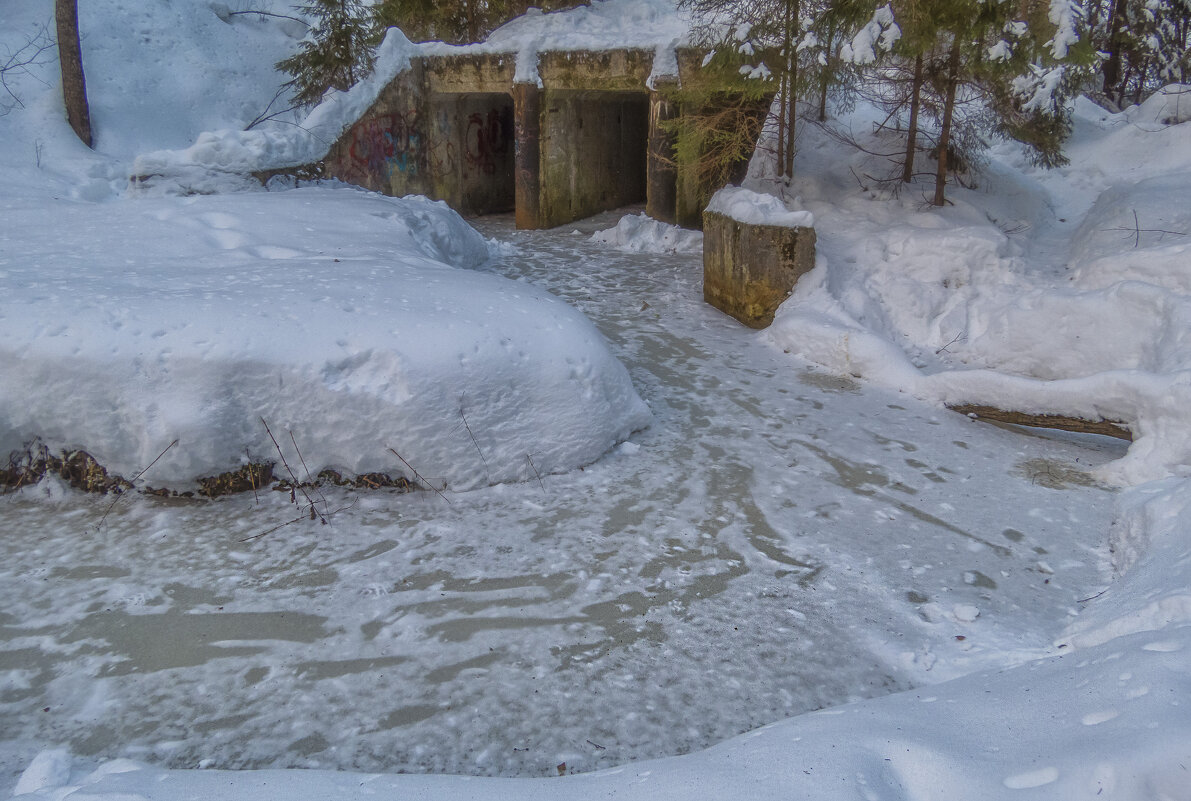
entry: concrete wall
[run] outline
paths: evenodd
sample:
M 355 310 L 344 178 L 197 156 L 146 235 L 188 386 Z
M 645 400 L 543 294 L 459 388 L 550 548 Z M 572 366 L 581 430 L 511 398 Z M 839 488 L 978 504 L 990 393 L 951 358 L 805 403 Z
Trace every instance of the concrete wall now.
M 428 101 L 431 117 L 429 136 L 429 172 L 433 197 L 445 200 L 460 213 L 470 215 L 514 211 L 514 159 L 515 147 L 512 97 L 505 93 L 433 94 Z
M 797 280 L 814 267 L 816 234 L 813 228 L 768 226 L 743 223 L 722 214 L 704 212 L 704 300 L 752 328 L 765 328 L 772 322 L 777 308 L 790 294 Z
M 330 150 L 325 160 L 325 171 L 328 175 L 382 193 L 397 196 L 413 193 L 425 194 L 433 190 L 430 178 L 422 65 L 416 61 L 409 71 L 401 74 L 383 91 L 371 109 L 340 138 Z
M 645 201 L 653 217 L 699 228 L 702 209 L 714 188 L 696 186 L 689 167 L 672 163 L 672 139 L 659 125 L 681 112 L 663 93 L 645 88 L 652 70 L 653 52 L 640 50 L 551 52 L 540 54 L 538 69 L 543 85 L 514 84 L 515 60 L 513 53 L 413 58 L 411 69 L 398 76 L 382 93 L 371 109 L 331 149 L 325 161 L 325 174 L 390 195 L 421 194 L 444 200 L 465 215 L 515 210 L 519 228 L 548 228 L 623 205 Z M 700 55 L 691 51 L 681 51 L 678 72 L 697 68 Z
M 649 99 L 646 92 L 607 92 L 546 89 L 541 110 L 540 152 L 541 194 L 538 227 L 549 228 L 622 206 L 646 201 L 646 155 L 648 139 Z

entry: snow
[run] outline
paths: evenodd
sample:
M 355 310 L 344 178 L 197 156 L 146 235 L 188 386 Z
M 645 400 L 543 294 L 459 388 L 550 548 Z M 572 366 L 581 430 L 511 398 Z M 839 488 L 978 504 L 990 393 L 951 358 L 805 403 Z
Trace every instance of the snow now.
M 1060 60 L 1066 57 L 1070 47 L 1079 41 L 1076 21 L 1079 11 L 1078 7 L 1069 0 L 1050 0 L 1048 19 L 1055 27 L 1055 32 L 1052 38 L 1048 43 L 1053 59 Z
M 3 445 L 37 432 L 57 446 L 87 446 L 121 469 L 141 468 L 175 437 L 152 476 L 185 479 L 273 447 L 256 425 L 266 415 L 316 464 L 388 470 L 387 445 L 468 493 L 358 496 L 328 487 L 340 515 L 243 543 L 293 512 L 279 495 L 191 505 L 132 496 L 114 510 L 51 479 L 0 501 L 6 532 L 0 690 L 5 755 L 23 754 L 17 798 L 667 798 L 1187 798 L 1191 744 L 1191 510 L 1186 278 L 1191 147 L 1180 86 L 1116 115 L 1079 101 L 1069 167 L 1039 173 L 1011 147 L 997 147 L 976 189 L 949 188 L 953 206 L 926 207 L 917 184 L 894 197 L 856 181 L 878 168 L 809 128 L 800 139 L 798 177 L 782 199 L 760 165 L 736 201 L 761 220 L 814 215 L 820 259 L 765 334 L 745 333 L 699 303 L 697 258 L 670 247 L 672 232 L 630 215 L 597 239 L 492 231 L 512 243 L 493 247 L 439 203 L 378 197 L 337 185 L 251 187 L 232 168 L 280 163 L 314 152 L 300 134 L 235 132 L 264 109 L 281 80 L 268 69 L 295 41 L 284 21 L 230 15 L 220 3 L 84 3 L 84 56 L 95 95 L 99 153 L 84 150 L 62 122 L 52 62 L 12 78 L 25 104 L 0 117 L 0 258 Z M 535 13 L 500 34 L 525 60 L 583 30 L 651 49 L 679 37 L 665 4 L 606 1 L 570 16 Z M 1136 434 L 1127 452 L 1082 438 L 1031 437 L 980 425 L 930 405 L 959 400 L 1124 419 Z M 6 8 L 5 47 L 50 18 L 49 0 L 22 0 Z M 490 773 L 590 772 L 546 779 L 389 774 L 396 752 L 409 764 Z M 369 102 L 367 87 L 333 97 L 317 111 L 333 133 Z M 652 760 L 586 734 L 598 724 L 639 749 Z M 127 175 L 152 173 L 168 180 L 124 196 Z M 391 34 L 386 71 L 414 51 Z M 183 648 L 162 647 L 172 629 L 196 634 Z M 209 770 L 279 764 L 336 770 Z M 850 124 L 869 130 L 864 107 Z
M 900 28 L 896 24 L 891 6 L 885 5 L 875 10 L 872 19 L 859 29 L 850 42 L 845 43 L 841 49 L 840 58 L 845 62 L 861 65 L 874 63 L 877 58 L 876 49 L 887 53 L 901 36 Z
M 298 123 L 290 123 L 287 127 L 244 130 L 223 128 L 201 131 L 192 145 L 183 149 L 156 150 L 137 155 L 130 171 L 136 181 L 152 181 L 158 192 L 194 191 L 196 186 L 204 191 L 215 191 L 231 179 L 256 171 L 268 171 L 316 163 L 324 157 L 332 144 L 373 104 L 383 88 L 398 74 L 406 69 L 417 49 L 399 29 L 390 28 L 378 50 L 373 73 L 346 92 L 333 92 Z
M 783 227 L 814 227 L 814 215 L 804 210 L 791 211 L 783 201 L 771 194 L 758 192 L 743 187 L 729 186 L 715 193 L 707 207 L 707 211 L 720 214 L 742 223 Z
M 649 414 L 594 328 L 578 313 L 544 293 L 473 271 L 489 257 L 485 241 L 444 205 L 417 198 L 389 199 L 342 187 L 314 188 L 98 205 L 5 203 L 11 253 L 30 253 L 3 266 L 10 305 L 0 318 L 0 367 L 7 377 L 0 391 L 0 449 L 8 452 L 37 437 L 52 449 L 83 448 L 108 469 L 130 478 L 177 440 L 151 471 L 152 481 L 173 487 L 239 467 L 247 450 L 262 459 L 276 456 L 264 424 L 293 434 L 310 471 L 408 473 L 390 447 L 422 474 L 458 488 L 531 477 L 527 453 L 545 474 L 586 464 L 648 422 Z M 47 204 L 66 232 L 48 247 L 37 221 L 47 216 Z M 464 419 L 484 444 L 478 449 L 460 426 Z
M 923 205 L 920 197 L 886 199 L 810 165 L 804 182 L 796 186 L 802 206 L 817 216 L 820 264 L 796 289 L 768 334 L 773 342 L 824 366 L 941 403 L 977 403 L 1030 412 L 1123 420 L 1135 436 L 1128 455 L 1097 470 L 1099 479 L 1119 485 L 1134 485 L 1191 471 L 1191 434 L 1186 425 L 1191 358 L 1184 333 L 1191 308 L 1182 287 L 1191 244 L 1184 233 L 1190 128 L 1159 123 L 1169 113 L 1164 100 L 1114 116 L 1082 100 L 1076 107 L 1076 133 L 1069 145 L 1070 166 L 1048 173 L 1026 169 L 1011 145 L 998 149 L 979 190 L 952 190 L 953 205 L 941 210 Z M 838 146 L 816 130 L 807 131 L 803 154 L 815 153 L 822 164 L 839 165 Z M 772 183 L 754 170 L 752 187 L 761 190 Z M 875 166 L 855 164 L 857 175 Z
M 676 12 L 674 0 L 595 0 L 589 4 L 565 12 L 545 13 L 536 8 L 492 32 L 485 42 L 460 48 L 440 44 L 427 44 L 423 53 L 501 53 L 516 54 L 515 82 L 542 85 L 537 69 L 540 52 L 567 50 L 579 51 L 624 48 L 653 50 L 657 60 L 649 81 L 677 75 L 676 48 L 688 40 L 688 26 Z
M 600 0 L 565 13 L 544 13 L 535 8 L 493 32 L 484 43 L 457 47 L 439 42 L 412 44 L 400 30 L 390 28 L 378 52 L 373 73 L 345 93 L 331 92 L 323 102 L 302 119 L 279 126 L 268 126 L 248 131 L 224 128 L 197 128 L 201 132 L 190 147 L 154 150 L 137 155 L 131 175 L 149 177 L 167 191 L 181 183 L 187 186 L 218 187 L 226 182 L 227 176 L 308 165 L 321 160 L 332 145 L 376 99 L 383 88 L 410 65 L 409 59 L 418 55 L 484 53 L 508 54 L 516 58 L 515 82 L 542 85 L 537 72 L 539 52 L 559 50 L 597 50 L 612 47 L 640 48 L 655 51 L 655 63 L 649 82 L 678 75 L 676 48 L 687 40 L 687 26 L 676 14 L 672 0 Z
M 622 216 L 615 227 L 592 234 L 592 241 L 602 243 L 623 252 L 654 253 L 701 253 L 703 240 L 702 232 L 688 230 L 652 219 L 644 214 Z
M 114 2 L 110 14 L 138 37 L 161 37 L 131 81 L 118 83 L 120 46 L 91 55 L 100 155 L 79 155 L 77 141 L 66 164 L 81 178 L 53 174 L 54 155 L 69 144 L 45 86 L 26 112 L 8 115 L 3 161 L 13 164 L 14 184 L 31 188 L 0 198 L 5 218 L 0 274 L 8 302 L 1 314 L 0 451 L 18 450 L 37 438 L 52 450 L 83 448 L 109 470 L 130 478 L 153 463 L 152 481 L 175 487 L 238 467 L 250 454 L 269 459 L 276 450 L 266 424 L 292 436 L 309 470 L 410 474 L 402 458 L 421 474 L 459 489 L 578 468 L 649 423 L 649 412 L 590 322 L 548 294 L 473 271 L 490 256 L 486 242 L 447 206 L 420 198 L 390 199 L 336 186 L 244 191 L 228 196 L 204 196 L 211 185 L 188 186 L 178 171 L 171 176 L 192 196 L 91 203 L 109 196 L 113 166 L 160 126 L 159 142 L 180 138 L 177 129 L 207 124 L 218 105 L 179 98 L 206 111 L 158 117 L 156 98 L 170 94 L 145 77 L 165 57 L 204 93 L 213 81 L 239 84 L 262 70 L 260 61 L 227 62 L 228 72 L 206 77 L 195 54 L 231 29 L 233 38 L 218 41 L 238 52 L 241 23 L 229 25 L 203 5 L 154 15 Z M 365 85 L 323 105 L 311 117 L 367 108 Z M 31 130 L 54 136 L 45 171 L 29 163 Z M 399 32 L 388 36 L 380 61 L 395 64 L 405 51 Z M 53 190 L 73 184 L 79 201 L 63 202 Z M 198 148 L 228 140 L 200 135 Z M 136 159 L 138 170 L 156 162 L 150 156 Z M 112 19 L 98 33 L 115 36 Z

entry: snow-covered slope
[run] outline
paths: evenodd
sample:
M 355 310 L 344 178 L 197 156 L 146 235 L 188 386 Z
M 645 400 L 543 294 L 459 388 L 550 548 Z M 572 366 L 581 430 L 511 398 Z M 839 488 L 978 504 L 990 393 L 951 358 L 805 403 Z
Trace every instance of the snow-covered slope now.
M 1173 98 L 1191 93 L 1187 87 L 1171 87 L 1141 107 L 1113 116 L 1083 99 L 1076 106 L 1076 131 L 1067 149 L 1072 164 L 1051 173 L 1027 167 L 1016 146 L 1000 145 L 975 189 L 949 188 L 950 205 L 940 210 L 927 204 L 922 186 L 902 187 L 896 199 L 886 190 L 858 185 L 847 165 L 858 175 L 881 175 L 890 165 L 848 151 L 817 129 L 808 126 L 802 138 L 804 173 L 795 183 L 789 205 L 814 211 L 821 266 L 802 280 L 768 334 L 776 345 L 830 368 L 940 402 L 986 404 L 1019 411 L 1124 420 L 1135 436 L 1127 456 L 1097 471 L 1103 480 L 1128 485 L 1191 471 L 1191 431 L 1186 410 L 1191 407 L 1191 348 L 1186 332 L 1191 315 L 1187 273 L 1191 258 L 1190 204 L 1191 125 L 1165 125 Z M 840 124 L 862 131 L 873 112 L 864 110 Z M 758 163 L 751 181 L 762 190 L 774 186 Z
M 577 468 L 649 422 L 649 413 L 598 333 L 582 315 L 545 293 L 471 270 L 489 257 L 486 242 L 445 205 L 420 198 L 391 199 L 348 188 L 271 185 L 269 192 L 243 178 L 187 183 L 188 175 L 176 173 L 170 198 L 148 198 L 135 188 L 122 200 L 128 159 L 146 146 L 187 142 L 206 126 L 243 125 L 263 109 L 283 78 L 271 66 L 293 43 L 292 20 L 232 14 L 221 4 L 92 3 L 81 21 L 93 100 L 96 153 L 78 144 L 64 122 L 53 59 L 11 77 L 21 103 L 0 119 L 0 159 L 8 190 L 0 199 L 0 284 L 6 296 L 0 317 L 0 451 L 18 450 L 36 439 L 53 450 L 83 448 L 108 469 L 129 478 L 154 463 L 147 481 L 174 486 L 279 455 L 264 425 L 292 434 L 308 468 L 412 475 L 402 459 L 433 483 L 463 488 Z M 52 20 L 52 3 L 23 0 L 2 42 L 11 52 Z M 216 188 L 244 190 L 231 195 L 202 195 Z

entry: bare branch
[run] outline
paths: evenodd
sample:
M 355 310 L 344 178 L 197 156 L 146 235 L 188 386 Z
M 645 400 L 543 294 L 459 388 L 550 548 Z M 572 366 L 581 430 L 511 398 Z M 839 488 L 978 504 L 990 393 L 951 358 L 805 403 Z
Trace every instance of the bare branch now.
M 266 421 L 262 416 L 261 421 L 274 445 L 277 452 L 291 480 L 291 499 L 295 491 L 300 491 L 305 498 L 309 505 L 311 520 L 317 513 L 315 500 L 310 496 L 302 482 L 298 478 L 288 463 L 278 443 Z M 322 515 L 317 515 L 325 525 L 327 519 Z
M 11 100 L 0 102 L 0 117 L 15 107 L 24 107 L 23 102 L 8 83 L 9 76 L 20 74 L 32 74 L 28 68 L 49 62 L 53 58 L 42 55 L 56 46 L 56 40 L 50 37 L 47 26 L 44 26 L 15 51 L 9 51 L 6 60 L 0 64 L 0 85 Z
M 179 440 L 175 439 L 146 467 L 136 474 L 128 483 L 133 485 L 167 453 L 171 449 L 178 444 Z M 104 513 L 97 525 L 97 530 L 102 527 L 110 513 L 121 499 L 125 493 L 121 492 L 115 498 Z
M 464 425 L 477 451 L 480 456 L 485 468 L 486 475 L 491 482 L 489 466 L 483 453 L 471 429 L 463 410 L 463 404 L 461 398 L 460 407 L 460 414 Z
M 285 91 L 287 87 L 283 84 L 278 90 L 262 112 L 247 125 L 244 129 L 246 131 L 251 130 L 257 125 L 266 121 L 273 120 L 280 116 L 296 109 L 298 105 L 291 105 L 284 109 L 269 113 L 269 110 Z
M 1113 230 L 1131 233 L 1134 235 L 1134 249 L 1138 248 L 1140 244 L 1140 233 L 1150 233 L 1167 234 L 1175 236 L 1186 236 L 1188 232 L 1181 232 L 1162 229 L 1141 228 L 1137 211 L 1133 209 L 1134 226 L 1131 228 L 1119 226 L 1107 230 Z
M 527 452 L 526 457 L 536 477 L 543 492 L 545 492 L 545 487 L 539 472 L 536 467 L 530 455 Z
M 443 493 L 419 474 L 417 470 L 403 457 L 397 452 L 389 446 L 388 450 L 396 456 L 413 474 L 416 480 L 420 481 L 427 487 L 444 499 L 449 505 L 450 501 Z
M 242 15 L 256 15 L 264 17 L 272 17 L 292 20 L 300 23 L 310 29 L 309 23 L 302 19 L 294 16 L 258 10 L 245 10 L 243 11 L 237 11 L 226 13 L 227 17 Z

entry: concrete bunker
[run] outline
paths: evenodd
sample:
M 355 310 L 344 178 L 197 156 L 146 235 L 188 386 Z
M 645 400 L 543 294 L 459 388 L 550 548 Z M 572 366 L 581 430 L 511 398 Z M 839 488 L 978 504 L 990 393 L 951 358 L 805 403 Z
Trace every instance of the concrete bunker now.
M 665 221 L 700 228 L 702 208 L 716 187 L 696 187 L 671 160 L 671 140 L 663 125 L 681 111 L 650 85 L 654 55 L 653 51 L 628 50 L 548 52 L 538 56 L 538 82 L 516 81 L 517 55 L 494 53 L 419 56 L 381 92 L 374 104 L 330 149 L 323 168 L 328 175 L 390 195 L 423 194 L 443 201 L 467 215 L 515 211 L 518 228 L 549 228 L 629 204 L 646 202 L 648 214 Z M 698 64 L 698 54 L 680 51 L 679 72 Z M 666 86 L 677 86 L 678 76 L 654 80 Z
M 549 228 L 620 206 L 645 202 L 647 195 L 646 169 L 649 132 L 649 95 L 644 92 L 612 92 L 560 89 L 545 92 L 541 118 L 540 189 L 541 194 L 538 227 Z
M 429 99 L 432 127 L 429 133 L 429 176 L 431 183 L 430 196 L 447 200 L 453 208 L 465 215 L 478 215 L 513 211 L 515 207 L 514 177 L 515 173 L 515 134 L 513 100 L 510 93 L 475 92 L 432 95 Z

